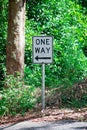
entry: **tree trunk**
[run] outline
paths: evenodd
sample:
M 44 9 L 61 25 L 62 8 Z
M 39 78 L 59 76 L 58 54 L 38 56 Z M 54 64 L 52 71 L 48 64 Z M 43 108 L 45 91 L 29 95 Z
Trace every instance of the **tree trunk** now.
M 23 76 L 24 62 L 24 54 L 25 38 L 25 5 L 26 1 L 24 0 L 9 0 L 9 7 L 8 22 L 8 34 L 7 39 L 6 54 L 6 62 L 7 74 L 15 75 L 16 72 L 19 72 L 21 76 Z

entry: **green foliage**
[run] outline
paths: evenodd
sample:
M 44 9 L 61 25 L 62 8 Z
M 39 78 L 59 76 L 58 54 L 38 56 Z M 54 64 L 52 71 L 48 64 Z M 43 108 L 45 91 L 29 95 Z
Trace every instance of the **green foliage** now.
M 65 88 L 63 88 L 62 93 L 61 91 L 62 95 L 61 93 L 62 106 L 67 107 L 79 108 L 86 107 L 87 105 L 87 90 L 86 81 L 82 82 L 84 83 L 79 83 L 74 85 L 74 86 L 63 89 Z
M 49 35 L 53 36 L 54 37 L 53 50 L 53 60 L 54 58 L 53 64 L 49 65 L 46 65 L 46 87 L 54 88 L 55 87 L 63 86 L 65 90 L 71 86 L 76 82 L 83 79 L 85 77 L 87 77 L 87 20 L 86 9 L 83 10 L 82 7 L 77 4 L 71 0 L 37 0 L 39 1 L 33 0 L 29 0 L 29 2 L 27 2 L 27 8 L 26 29 L 26 37 L 25 58 L 25 82 L 28 86 L 25 86 L 22 80 L 18 77 L 16 78 L 12 76 L 7 77 L 5 81 L 5 86 L 10 87 L 8 88 L 3 88 L 3 89 L 0 93 L 0 115 L 7 115 L 9 114 L 14 115 L 17 113 L 23 113 L 27 111 L 29 109 L 33 107 L 36 102 L 36 98 L 34 96 L 34 92 L 36 88 L 37 87 L 41 87 L 41 65 L 37 65 L 32 63 L 32 36 Z M 5 54 L 6 48 L 7 26 L 7 12 L 8 1 L 6 0 L 1 0 L 0 3 L 0 37 L 0 46 L 1 44 L 0 51 L 0 85 L 1 87 L 1 82 L 3 79 L 5 75 L 5 66 L 6 52 Z M 87 97 L 85 93 L 82 94 L 82 98 L 77 98 L 75 97 L 76 93 L 77 92 L 72 90 L 71 93 L 64 93 L 62 96 L 63 102 L 64 100 L 63 104 L 66 103 L 72 106 L 85 106 L 85 103 L 87 99 Z
M 16 78 L 12 76 L 8 76 L 6 79 L 5 84 L 6 87 L 10 87 L 8 88 L 3 88 L 2 92 L 1 90 L 0 93 L 0 116 L 4 115 L 5 116 L 11 114 L 9 115 L 14 115 L 18 113 L 24 114 L 22 113 L 24 113 L 33 107 L 36 101 L 36 100 L 33 94 L 34 90 L 35 89 L 30 86 L 25 86 L 23 83 L 22 78 L 21 80 L 20 76 Z
M 87 0 L 73 0 L 77 3 L 80 4 L 84 7 L 87 7 Z
M 29 84 L 33 86 L 32 87 L 36 86 L 37 88 L 39 86 L 40 88 L 41 84 L 41 67 L 37 66 L 39 65 L 32 66 L 31 64 L 30 69 L 27 65 L 25 68 L 25 84 Z
M 86 57 L 87 57 L 87 43 L 85 43 L 82 49 L 83 49 L 83 52 Z
M 26 33 L 26 38 L 27 40 L 29 36 L 30 39 L 32 39 L 32 36 L 44 34 L 42 35 L 52 35 L 54 38 L 54 61 L 52 65 L 47 65 L 46 68 L 46 86 L 55 87 L 59 86 L 60 84 L 69 85 L 69 86 L 78 81 L 83 79 L 86 75 L 87 77 L 87 59 L 83 53 L 83 51 L 82 49 L 84 45 L 87 41 L 86 35 L 87 33 L 87 16 L 85 15 L 84 14 L 80 6 L 75 4 L 74 2 L 66 0 L 54 1 L 56 0 L 47 0 L 47 1 L 35 3 L 35 1 L 33 2 L 30 1 L 29 5 L 27 5 L 30 11 L 31 12 L 27 12 L 28 16 L 28 20 L 27 21 L 28 27 Z M 34 72 L 31 70 L 38 70 L 40 71 L 37 71 L 38 74 L 35 81 L 40 82 L 38 80 L 41 73 L 39 68 L 41 66 L 32 65 L 32 58 L 32 53 L 30 49 L 27 49 L 30 47 L 31 49 L 31 40 L 28 41 L 26 43 L 26 52 L 24 53 L 28 53 L 30 54 L 27 60 L 26 58 L 25 58 L 27 62 L 25 62 L 26 64 L 25 70 L 27 70 L 26 73 L 27 77 L 28 77 L 30 70 L 28 72 L 28 68 L 30 69 L 33 74 Z M 33 75 L 33 77 L 31 76 L 33 80 L 35 75 Z M 30 76 L 29 76 L 29 80 L 31 79 Z M 37 66 L 37 69 L 33 69 L 36 68 Z M 31 69 L 31 65 L 32 67 L 32 69 Z M 32 7 L 32 11 L 31 9 Z M 29 21 L 29 25 L 28 23 Z M 36 86 L 36 82 L 35 83 Z
M 7 30 L 7 11 L 8 13 L 7 8 L 7 0 L 3 0 L 5 1 L 1 0 L 0 3 L 0 87 L 3 86 L 3 82 L 2 82 L 4 78 L 5 74 L 5 67 L 6 53 L 6 44 Z
M 62 108 L 68 108 L 66 107 L 71 108 L 75 108 L 73 109 L 77 108 L 76 109 L 78 108 L 87 107 L 87 86 L 86 82 L 87 82 L 85 79 L 83 82 L 79 82 L 79 83 L 72 85 L 74 86 L 69 86 L 61 85 L 60 87 L 56 88 L 49 89 L 46 94 L 46 104 L 49 108 L 49 106 L 54 106 Z
M 34 35 L 38 36 L 39 34 L 39 30 L 38 32 L 32 29 L 33 22 L 35 24 L 32 20 L 32 22 L 29 22 L 27 19 L 26 24 L 26 32 L 25 30 L 26 34 L 26 41 L 25 56 L 25 70 L 24 71 L 25 75 L 24 79 L 25 77 L 25 83 L 29 85 L 35 86 L 39 87 L 37 86 L 41 86 L 41 69 L 39 65 L 33 65 L 32 60 L 32 36 L 36 36 Z

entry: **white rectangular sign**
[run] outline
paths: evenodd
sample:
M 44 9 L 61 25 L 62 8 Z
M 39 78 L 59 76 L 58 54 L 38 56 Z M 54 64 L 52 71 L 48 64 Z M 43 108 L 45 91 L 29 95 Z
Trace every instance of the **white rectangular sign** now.
M 53 59 L 53 37 L 51 36 L 34 36 L 32 40 L 33 46 L 33 63 L 46 63 L 44 64 L 52 63 Z

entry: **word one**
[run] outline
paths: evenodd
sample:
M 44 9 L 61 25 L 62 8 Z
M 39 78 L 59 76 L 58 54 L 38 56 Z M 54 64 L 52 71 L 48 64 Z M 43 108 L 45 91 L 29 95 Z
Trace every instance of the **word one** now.
M 32 40 L 33 42 L 33 63 L 44 63 L 49 64 L 47 63 L 52 63 L 53 59 L 53 54 L 52 49 L 53 51 L 53 37 L 49 36 L 34 36 Z

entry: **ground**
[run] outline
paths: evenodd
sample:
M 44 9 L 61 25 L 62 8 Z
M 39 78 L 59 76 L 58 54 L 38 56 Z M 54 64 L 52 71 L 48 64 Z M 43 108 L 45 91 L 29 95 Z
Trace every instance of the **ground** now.
M 9 116 L 0 118 L 0 126 L 4 125 L 5 124 L 10 124 L 17 123 L 22 121 L 29 120 L 33 119 L 34 122 L 51 121 L 68 120 L 66 119 L 70 120 L 83 121 L 87 121 L 87 107 L 79 109 L 73 109 L 65 108 L 59 109 L 59 105 L 60 107 L 62 102 L 61 99 L 61 94 L 59 94 L 60 89 L 58 88 L 59 89 L 54 89 L 51 91 L 48 90 L 47 93 L 48 95 L 46 97 L 46 102 L 49 103 L 45 105 L 50 107 L 45 107 L 47 108 L 43 111 L 41 111 L 41 105 L 37 105 L 37 108 L 34 109 L 25 113 L 26 114 L 22 115 L 19 114 L 13 117 L 9 115 Z M 62 95 L 66 95 L 69 96 L 69 95 L 76 98 L 76 99 L 80 99 L 84 94 L 87 94 L 87 80 L 83 81 L 85 82 L 79 83 L 77 84 L 73 87 L 63 92 L 62 90 Z M 40 93 L 39 89 L 38 91 L 37 89 L 36 93 L 38 96 L 38 93 Z M 76 93 L 73 95 L 72 91 Z M 56 107 L 53 107 L 54 106 Z
M 34 123 L 35 122 L 52 121 L 65 120 L 70 120 L 83 121 L 87 121 L 87 108 L 80 109 L 76 110 L 70 109 L 59 109 L 55 108 L 49 109 L 51 108 L 46 108 L 43 112 L 41 111 L 35 111 L 37 112 L 33 111 L 30 111 L 26 113 L 24 114 L 26 115 L 17 115 L 13 117 L 11 116 L 6 117 L 2 117 L 0 120 L 0 126 L 11 124 L 16 123 L 27 120 L 29 120 L 33 119 Z

